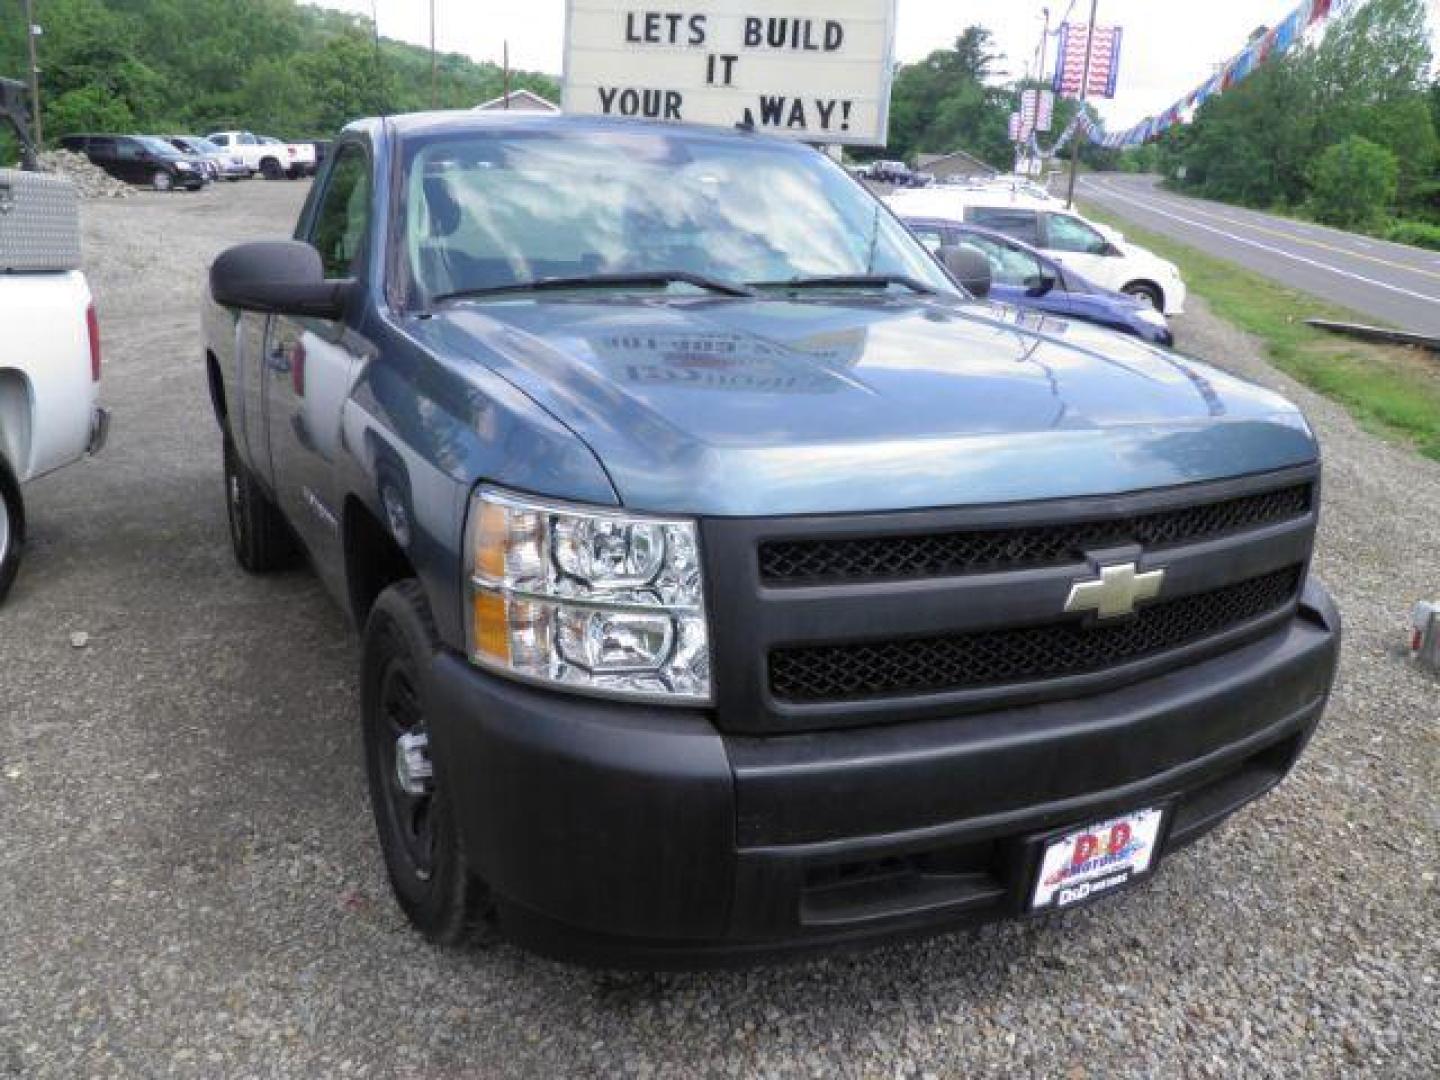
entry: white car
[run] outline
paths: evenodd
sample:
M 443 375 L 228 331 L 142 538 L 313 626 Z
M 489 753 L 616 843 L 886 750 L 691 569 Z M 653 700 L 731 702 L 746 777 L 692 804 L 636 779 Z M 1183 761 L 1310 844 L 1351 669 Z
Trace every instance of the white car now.
M 108 414 L 97 406 L 101 348 L 91 293 L 80 267 L 79 213 L 76 192 L 68 180 L 31 172 L 0 168 L 0 325 L 5 331 L 0 336 L 0 599 L 7 593 L 17 571 L 25 533 L 25 513 L 21 485 L 100 450 L 108 430 Z
M 934 218 L 957 220 L 1018 239 L 1077 272 L 1092 283 L 1145 300 L 1167 316 L 1182 315 L 1188 293 L 1176 265 L 1124 240 L 1123 235 L 1093 224 L 1055 200 L 1037 198 L 1024 193 L 984 188 L 941 187 L 897 192 L 884 200 L 901 218 Z

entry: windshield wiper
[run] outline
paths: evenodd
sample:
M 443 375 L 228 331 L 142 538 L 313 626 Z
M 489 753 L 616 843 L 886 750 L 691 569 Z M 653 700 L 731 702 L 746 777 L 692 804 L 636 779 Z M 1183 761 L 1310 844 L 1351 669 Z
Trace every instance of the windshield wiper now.
M 909 276 L 896 274 L 857 274 L 853 275 L 827 275 L 795 278 L 787 280 L 754 283 L 760 288 L 793 289 L 855 288 L 900 285 L 920 295 L 938 295 L 937 289 Z
M 756 295 L 755 290 L 747 286 L 685 271 L 646 271 L 635 272 L 601 273 L 577 276 L 544 278 L 531 281 L 451 291 L 432 298 L 435 303 L 453 300 L 522 292 L 633 286 L 663 286 L 680 282 L 711 292 L 734 297 L 752 297 Z

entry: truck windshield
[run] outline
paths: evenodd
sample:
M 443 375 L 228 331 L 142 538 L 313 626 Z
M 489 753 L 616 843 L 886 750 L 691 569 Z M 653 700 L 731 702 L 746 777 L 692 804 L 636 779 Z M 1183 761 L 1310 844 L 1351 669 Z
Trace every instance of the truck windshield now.
M 739 287 L 831 278 L 833 288 L 886 287 L 887 281 L 904 280 L 953 296 L 957 291 L 932 258 L 880 204 L 823 155 L 801 147 L 701 133 L 635 130 L 446 134 L 406 143 L 404 242 L 413 280 L 425 299 L 497 289 L 511 294 L 531 282 L 615 275 L 612 288 L 640 287 L 640 276 L 683 281 L 684 275 Z

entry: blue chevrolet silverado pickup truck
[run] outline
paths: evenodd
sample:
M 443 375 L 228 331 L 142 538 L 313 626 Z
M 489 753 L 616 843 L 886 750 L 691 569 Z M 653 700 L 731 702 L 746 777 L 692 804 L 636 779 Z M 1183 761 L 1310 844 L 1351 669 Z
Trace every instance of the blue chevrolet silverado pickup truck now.
M 205 366 L 220 428 L 233 548 L 242 567 L 262 573 L 306 556 L 363 633 L 360 719 L 380 846 L 401 908 L 432 939 L 451 943 L 488 924 L 537 949 L 587 962 L 652 967 L 744 960 L 1056 911 L 1116 893 L 1286 776 L 1318 724 L 1336 669 L 1339 615 L 1310 570 L 1321 480 L 1315 438 L 1291 403 L 1210 367 L 1099 328 L 1052 323 L 976 300 L 958 283 L 974 266 L 951 249 L 940 262 L 840 167 L 812 149 L 747 133 L 575 117 L 468 113 L 396 116 L 353 123 L 336 142 L 290 239 L 232 247 L 211 267 Z

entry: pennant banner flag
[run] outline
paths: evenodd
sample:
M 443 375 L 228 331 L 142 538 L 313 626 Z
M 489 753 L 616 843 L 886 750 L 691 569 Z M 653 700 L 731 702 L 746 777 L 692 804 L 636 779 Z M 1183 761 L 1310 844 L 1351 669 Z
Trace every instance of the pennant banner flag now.
M 1094 31 L 1094 45 L 1090 47 L 1090 31 L 1086 25 L 1066 23 L 1060 28 L 1058 65 L 1054 79 L 1054 91 L 1066 97 L 1096 97 L 1111 98 L 1115 97 L 1123 32 L 1121 27 L 1097 27 Z M 1087 50 L 1089 51 L 1089 81 L 1082 94 L 1082 85 L 1085 81 Z
M 1267 61 L 1285 55 L 1299 45 L 1308 29 L 1328 17 L 1350 7 L 1347 3 L 1330 0 L 1302 0 L 1299 6 L 1277 25 L 1251 41 L 1242 51 L 1222 66 L 1219 73 L 1206 81 L 1177 103 L 1158 115 L 1146 119 L 1124 132 L 1108 134 L 1092 129 L 1091 140 L 1110 148 L 1125 148 L 1144 144 L 1184 121 L 1209 99 L 1234 87 Z M 1061 30 L 1061 49 L 1062 67 L 1056 77 L 1056 87 L 1060 90 L 1067 48 L 1066 31 L 1078 30 L 1080 38 L 1080 63 L 1083 71 L 1084 26 L 1072 28 L 1068 24 Z M 1119 40 L 1117 27 L 1114 54 L 1118 63 Z M 1099 52 L 1101 29 L 1096 30 L 1096 56 Z M 1076 74 L 1075 84 L 1077 89 L 1082 76 Z M 1103 96 L 1113 97 L 1113 80 L 1108 94 Z M 1095 82 L 1092 57 L 1092 87 Z

